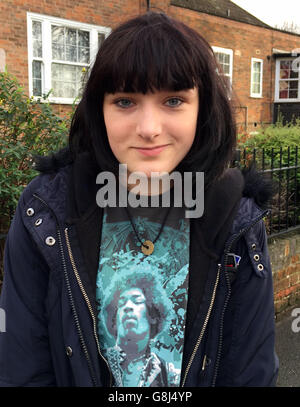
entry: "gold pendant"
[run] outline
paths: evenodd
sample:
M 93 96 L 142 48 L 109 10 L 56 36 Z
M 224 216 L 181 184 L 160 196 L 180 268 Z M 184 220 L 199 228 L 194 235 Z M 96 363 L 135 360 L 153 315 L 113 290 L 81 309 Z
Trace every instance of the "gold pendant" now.
M 145 240 L 142 246 L 141 247 L 142 252 L 146 255 L 148 255 L 152 254 L 154 250 L 154 246 L 153 242 L 149 240 Z M 148 247 L 145 247 L 146 246 Z

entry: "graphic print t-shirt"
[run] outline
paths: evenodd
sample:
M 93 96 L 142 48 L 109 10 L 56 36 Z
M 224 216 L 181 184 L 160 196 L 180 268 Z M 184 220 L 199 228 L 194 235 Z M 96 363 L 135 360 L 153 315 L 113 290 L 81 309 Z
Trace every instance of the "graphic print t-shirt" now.
M 148 256 L 141 252 L 141 245 L 134 231 L 125 208 L 114 208 L 106 207 L 104 211 L 96 292 L 98 308 L 98 335 L 101 349 L 114 377 L 116 387 L 167 387 L 176 386 L 180 384 L 188 290 L 189 250 L 189 219 L 185 217 L 185 207 L 172 207 L 161 234 L 155 243 L 153 253 Z M 161 207 L 128 207 L 140 239 L 153 241 L 158 234 L 163 220 L 169 208 Z

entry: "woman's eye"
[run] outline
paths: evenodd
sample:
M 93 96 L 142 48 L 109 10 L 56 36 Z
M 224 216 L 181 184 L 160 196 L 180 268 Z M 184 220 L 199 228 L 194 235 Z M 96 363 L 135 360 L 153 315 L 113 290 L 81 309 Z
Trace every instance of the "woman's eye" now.
M 177 98 L 171 98 L 165 103 L 167 103 L 169 107 L 176 107 L 180 106 L 183 102 L 181 99 Z
M 130 107 L 132 102 L 130 100 L 126 99 L 120 99 L 116 101 L 115 104 L 119 107 L 123 108 L 127 108 Z

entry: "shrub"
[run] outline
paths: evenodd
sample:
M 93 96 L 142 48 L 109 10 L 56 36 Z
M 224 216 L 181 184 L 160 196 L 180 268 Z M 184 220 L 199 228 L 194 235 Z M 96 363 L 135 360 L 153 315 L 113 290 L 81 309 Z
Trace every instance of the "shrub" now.
M 295 119 L 295 124 L 282 125 L 282 121 L 278 121 L 277 123 L 261 129 L 254 134 L 246 138 L 243 134 L 238 136 L 238 148 L 242 154 L 241 158 L 245 161 L 245 165 L 255 154 L 255 160 L 257 164 L 258 168 L 269 168 L 273 165 L 273 168 L 295 165 L 295 163 L 299 164 L 299 156 L 300 152 L 299 148 L 300 134 L 300 118 Z M 298 183 L 300 183 L 300 171 L 297 172 Z M 264 148 L 264 154 L 261 152 Z
M 1 288 L 1 274 L 4 243 L 4 237 L 7 232 L 19 198 L 23 189 L 38 173 L 32 166 L 32 156 L 36 154 L 42 155 L 59 149 L 67 144 L 68 130 L 74 108 L 67 118 L 62 118 L 55 114 L 52 107 L 48 101 L 48 94 L 44 97 L 43 101 L 39 100 L 29 99 L 24 90 L 13 76 L 7 72 L 2 72 L 0 75 L 0 239 L 0 290 Z
M 66 145 L 67 141 L 68 129 L 71 117 L 62 118 L 55 114 L 51 105 L 47 102 L 48 94 L 43 101 L 39 100 L 29 99 L 24 90 L 13 76 L 6 72 L 0 74 L 0 211 L 1 215 L 0 220 L 0 233 L 6 232 L 22 190 L 37 173 L 32 166 L 32 156 L 35 154 L 43 154 L 54 151 Z
M 260 129 L 256 132 L 248 137 L 242 134 L 238 135 L 238 144 L 239 148 L 264 148 L 267 150 L 285 148 L 289 146 L 294 147 L 299 146 L 300 134 L 300 118 L 295 119 L 295 124 L 289 124 L 283 125 L 282 120 L 277 122 L 277 123 Z

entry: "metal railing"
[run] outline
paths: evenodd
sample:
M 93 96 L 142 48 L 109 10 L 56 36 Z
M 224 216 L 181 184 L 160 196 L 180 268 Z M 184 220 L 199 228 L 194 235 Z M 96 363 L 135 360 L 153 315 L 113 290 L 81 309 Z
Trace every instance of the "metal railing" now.
M 271 211 L 265 222 L 268 235 L 272 237 L 300 228 L 300 164 L 299 149 L 296 145 L 295 147 L 263 149 L 247 149 L 237 150 L 234 165 L 242 168 L 254 162 L 258 171 L 262 173 L 273 182 L 274 190 L 274 195 L 270 206 Z

